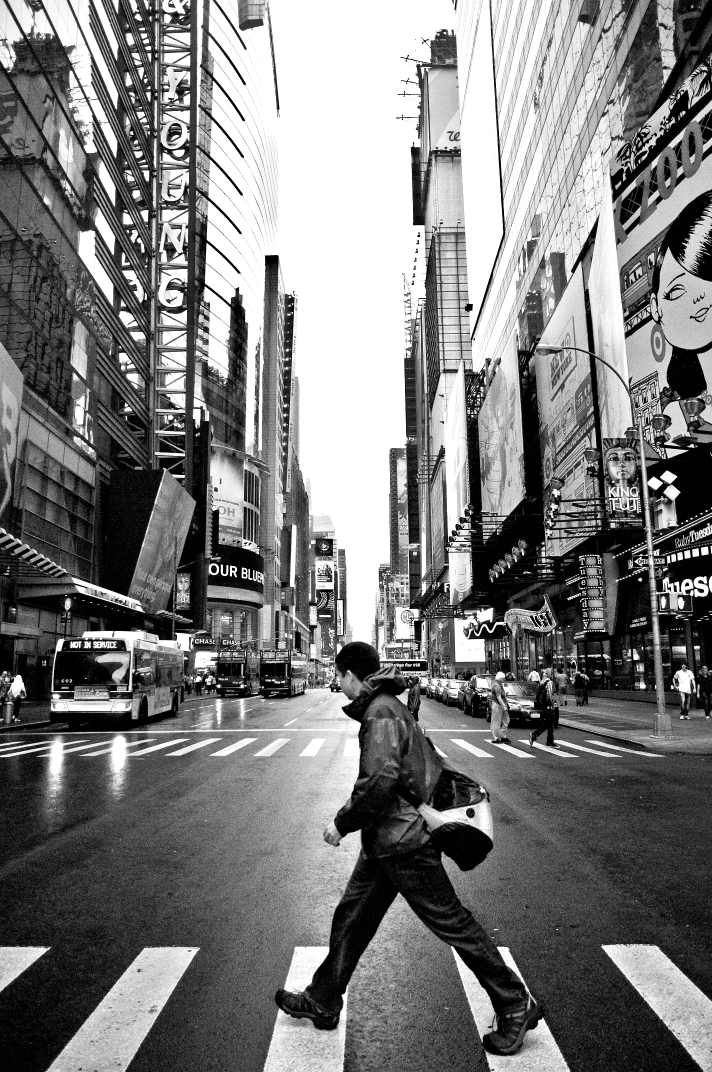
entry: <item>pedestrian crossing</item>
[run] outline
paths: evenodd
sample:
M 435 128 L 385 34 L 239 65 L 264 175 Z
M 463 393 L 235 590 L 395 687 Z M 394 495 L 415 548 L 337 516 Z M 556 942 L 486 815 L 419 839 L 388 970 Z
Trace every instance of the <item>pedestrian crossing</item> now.
M 124 735 L 90 740 L 56 737 L 43 741 L 17 741 L 0 743 L 0 761 L 16 758 L 59 758 L 76 752 L 80 758 L 96 758 L 108 755 L 129 760 L 146 757 L 157 758 L 182 758 L 195 755 L 222 758 L 233 756 L 240 752 L 261 759 L 296 755 L 300 758 L 314 758 L 335 752 L 343 758 L 358 758 L 359 744 L 356 736 L 314 737 L 305 744 L 303 735 L 279 737 L 266 743 L 255 737 L 244 737 L 220 747 L 226 737 L 210 736 L 199 739 L 178 736 L 156 742 L 155 736 L 128 740 Z M 583 745 L 558 737 L 554 749 L 536 740 L 531 746 L 527 738 L 520 738 L 508 743 L 485 741 L 483 747 L 458 736 L 443 740 L 439 735 L 436 751 L 444 758 L 460 760 L 473 755 L 477 760 L 502 759 L 530 760 L 550 756 L 555 762 L 592 757 L 607 761 L 621 759 L 625 754 L 650 759 L 665 758 L 662 754 L 628 748 L 589 738 Z M 256 751 L 246 751 L 255 744 L 262 745 Z
M 189 974 L 200 953 L 199 947 L 145 947 L 116 981 L 109 982 L 106 994 L 48 1067 L 46 1072 L 126 1072 L 183 978 Z M 634 944 L 630 945 L 603 945 L 592 956 L 608 957 L 622 976 L 616 994 L 623 1008 L 630 1005 L 636 992 L 651 1016 L 668 1030 L 680 1047 L 680 1059 L 685 1052 L 703 1072 L 712 1072 L 712 1000 L 686 976 L 658 945 Z M 349 1028 L 362 1033 L 369 1025 L 349 1021 L 348 991 L 337 1030 L 318 1032 L 308 1020 L 295 1020 L 277 1010 L 263 1072 L 344 1072 Z M 524 1046 L 516 1058 L 517 1072 L 570 1072 L 571 1066 L 580 1067 L 580 1053 L 565 1053 L 545 1019 L 527 1035 Z M 488 997 L 453 949 L 456 970 L 452 981 L 459 981 L 479 1036 L 489 1031 L 495 1014 Z M 7 990 L 42 958 L 52 957 L 52 947 L 9 947 L 0 947 L 0 992 Z M 326 954 L 326 947 L 295 947 L 285 982 L 277 979 L 264 986 L 265 1001 L 280 984 L 291 990 L 302 990 Z M 499 947 L 504 959 L 547 1010 L 547 996 L 538 980 L 525 980 L 509 947 Z M 511 1072 L 511 1058 L 485 1055 L 490 1072 Z M 394 1044 L 402 1055 L 403 1040 L 395 1039 Z M 394 1024 L 397 1024 L 397 997 L 394 997 Z M 652 1055 L 641 1053 L 642 1067 Z M 596 970 L 597 964 L 590 963 L 587 970 Z M 642 1026 L 646 1024 L 645 1014 L 640 1014 Z

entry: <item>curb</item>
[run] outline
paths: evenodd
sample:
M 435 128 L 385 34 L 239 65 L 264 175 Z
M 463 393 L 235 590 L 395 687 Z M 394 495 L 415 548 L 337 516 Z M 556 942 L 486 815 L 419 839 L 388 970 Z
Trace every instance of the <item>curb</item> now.
M 26 728 L 34 728 L 56 724 L 51 722 L 52 721 L 48 719 L 43 721 L 13 723 L 6 725 L 4 724 L 0 724 L 0 731 L 12 731 L 16 732 L 21 731 Z
M 637 746 L 642 751 L 665 751 L 679 754 L 712 755 L 712 741 L 706 746 L 708 751 L 699 751 L 695 748 L 685 747 L 685 738 L 672 736 L 666 739 L 662 739 L 663 743 L 657 740 L 651 739 L 650 743 L 644 743 L 635 737 L 625 736 L 622 732 L 560 718 L 559 725 L 609 738 L 613 740 L 618 740 Z

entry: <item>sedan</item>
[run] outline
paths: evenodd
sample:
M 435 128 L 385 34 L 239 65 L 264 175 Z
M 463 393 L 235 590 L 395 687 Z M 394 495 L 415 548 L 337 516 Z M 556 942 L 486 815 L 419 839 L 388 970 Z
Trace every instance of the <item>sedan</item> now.
M 487 710 L 490 692 L 494 678 L 489 676 L 483 676 L 473 675 L 465 684 L 462 694 L 462 701 L 465 714 L 475 717 L 485 717 Z
M 503 687 L 509 706 L 510 723 L 514 725 L 531 726 L 537 726 L 541 720 L 541 713 L 534 709 L 535 690 L 528 686 L 517 682 L 503 682 Z M 491 722 L 491 712 L 488 705 L 486 715 L 487 721 Z
M 455 679 L 444 679 L 442 685 L 441 698 L 444 705 L 448 706 L 452 705 L 459 706 L 462 681 Z

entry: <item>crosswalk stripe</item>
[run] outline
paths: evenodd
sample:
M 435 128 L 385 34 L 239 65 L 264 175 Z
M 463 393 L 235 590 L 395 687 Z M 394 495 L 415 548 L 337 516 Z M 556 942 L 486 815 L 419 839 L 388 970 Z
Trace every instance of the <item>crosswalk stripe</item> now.
M 138 751 L 130 753 L 131 758 L 155 752 L 159 750 L 169 748 L 175 745 L 184 743 L 188 741 L 188 738 L 184 738 L 180 739 L 176 739 L 141 749 Z
M 627 753 L 650 758 L 664 758 L 663 754 L 624 747 L 615 745 L 608 742 L 604 742 L 592 739 L 587 739 L 587 743 L 607 748 L 614 749 L 615 751 Z
M 610 758 L 621 758 L 614 752 L 592 749 L 567 741 L 561 740 L 561 743 L 567 748 L 572 748 L 576 750 L 599 756 Z
M 347 1001 L 347 994 L 344 994 L 344 1002 L 338 1027 L 332 1031 L 315 1030 L 312 1024 L 306 1019 L 296 1020 L 279 1010 L 263 1072 L 342 1072 L 344 1065 Z M 287 990 L 302 990 L 309 983 L 314 972 L 328 952 L 328 947 L 296 947 L 285 984 Z
M 480 758 L 493 758 L 492 754 L 477 747 L 462 739 L 451 739 L 453 742 L 467 751 Z
M 569 1067 L 559 1049 L 545 1020 L 541 1020 L 533 1031 L 527 1032 L 522 1050 L 516 1056 L 516 1072 L 569 1072 Z M 494 1010 L 489 998 L 474 976 L 452 949 L 465 994 L 478 1030 L 482 1035 L 489 1030 L 494 1018 Z M 511 1057 L 486 1054 L 491 1072 L 511 1072 L 512 1068 Z M 522 977 L 507 947 L 500 947 L 500 952 L 508 965 L 521 979 Z
M 245 747 L 250 744 L 255 742 L 257 738 L 244 738 L 236 742 L 210 754 L 212 757 L 221 757 L 226 756 Z
M 435 746 L 434 746 L 437 753 L 443 758 L 447 758 L 447 757 L 446 753 L 442 751 L 439 747 Z
M 49 947 L 0 947 L 0 992 L 8 986 L 21 974 L 47 951 Z
M 499 742 L 501 743 L 496 743 L 492 746 L 514 755 L 519 758 L 535 758 L 530 752 L 525 752 L 508 744 Z
M 90 742 L 79 744 L 72 743 L 72 748 L 59 741 L 54 741 L 41 752 L 34 750 L 31 754 L 32 758 L 43 758 L 47 757 L 56 758 L 75 752 L 83 751 L 96 746 L 96 742 Z M 5 758 L 8 753 L 4 753 L 0 758 Z
M 623 974 L 704 1072 L 712 1072 L 712 1003 L 657 946 L 643 945 L 604 945 L 603 949 Z
M 0 758 L 8 758 L 8 757 L 28 754 L 52 748 L 57 743 L 54 741 L 48 741 L 41 744 L 25 745 L 11 752 L 6 751 L 0 754 Z M 80 742 L 72 742 L 76 744 Z
M 276 740 L 261 750 L 254 754 L 257 757 L 264 757 L 272 755 L 285 744 L 290 740 L 281 738 Z
M 28 740 L 13 740 L 7 741 L 0 742 L 0 749 L 14 748 L 29 744 L 31 742 Z
M 123 1072 L 128 1067 L 196 953 L 198 948 L 145 948 L 117 982 L 49 1068 L 48 1072 Z
M 108 747 L 103 747 L 95 751 L 85 753 L 81 758 L 92 758 L 98 756 L 115 753 L 120 749 L 126 750 L 143 744 L 147 744 L 156 739 L 154 738 L 139 739 L 132 741 L 127 741 L 123 738 L 119 737 L 112 740 Z
M 360 753 L 358 738 L 350 738 L 345 741 L 343 756 L 346 757 L 358 757 Z
M 307 747 L 300 753 L 300 757 L 315 757 L 325 742 L 325 739 L 318 739 L 318 738 L 311 741 Z
M 558 756 L 562 758 L 580 758 L 572 753 L 568 753 L 558 748 L 553 748 L 535 741 L 531 747 L 541 750 L 549 754 Z M 521 743 L 529 746 L 529 741 L 526 739 L 519 739 Z
M 171 752 L 166 753 L 167 756 L 182 756 L 205 747 L 206 747 L 223 739 L 219 737 L 208 738 Z

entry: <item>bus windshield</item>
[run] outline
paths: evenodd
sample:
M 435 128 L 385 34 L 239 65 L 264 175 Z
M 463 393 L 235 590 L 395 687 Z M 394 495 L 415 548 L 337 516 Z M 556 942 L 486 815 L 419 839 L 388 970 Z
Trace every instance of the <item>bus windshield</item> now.
M 69 689 L 79 685 L 109 685 L 128 684 L 130 667 L 131 653 L 124 651 L 97 652 L 83 651 L 69 652 L 60 650 L 56 656 L 54 672 L 54 689 Z
M 244 662 L 235 660 L 225 660 L 219 659 L 217 665 L 217 672 L 219 676 L 240 677 L 244 676 Z
M 287 665 L 285 662 L 263 662 L 262 669 L 263 674 L 275 677 L 286 677 Z

